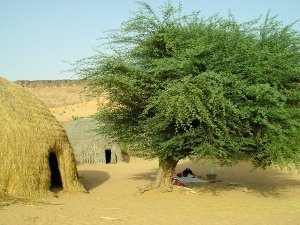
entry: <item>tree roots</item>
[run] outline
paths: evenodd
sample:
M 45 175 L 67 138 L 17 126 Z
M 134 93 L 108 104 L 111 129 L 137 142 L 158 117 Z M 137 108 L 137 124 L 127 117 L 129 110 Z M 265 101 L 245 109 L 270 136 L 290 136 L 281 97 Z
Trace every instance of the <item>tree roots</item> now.
M 155 183 L 153 183 L 149 184 L 149 185 L 138 188 L 139 190 L 139 194 L 142 194 L 148 191 L 154 190 L 156 189 L 163 193 L 170 192 L 173 190 L 173 185 L 167 186 L 166 187 Z

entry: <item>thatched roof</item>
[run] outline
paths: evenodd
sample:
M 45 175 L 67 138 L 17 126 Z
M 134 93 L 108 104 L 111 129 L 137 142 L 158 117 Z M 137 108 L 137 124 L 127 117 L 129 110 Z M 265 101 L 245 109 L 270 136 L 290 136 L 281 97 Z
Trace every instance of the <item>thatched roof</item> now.
M 44 193 L 49 190 L 51 179 L 51 175 L 49 163 L 49 156 L 51 152 L 55 154 L 57 158 L 64 192 L 65 191 L 74 191 L 83 190 L 82 186 L 78 181 L 77 171 L 74 156 L 65 131 L 44 104 L 31 94 L 17 84 L 13 84 L 0 77 L 0 140 L 0 194 L 15 196 L 31 196 Z
M 68 135 L 71 144 L 74 150 L 75 158 L 78 163 L 106 163 L 105 150 L 110 149 L 112 158 L 111 159 L 111 163 L 114 163 L 122 161 L 122 155 L 119 147 L 115 140 L 110 139 L 102 135 L 97 134 L 95 131 L 96 125 L 92 118 L 83 118 L 70 122 L 66 127 L 66 131 Z

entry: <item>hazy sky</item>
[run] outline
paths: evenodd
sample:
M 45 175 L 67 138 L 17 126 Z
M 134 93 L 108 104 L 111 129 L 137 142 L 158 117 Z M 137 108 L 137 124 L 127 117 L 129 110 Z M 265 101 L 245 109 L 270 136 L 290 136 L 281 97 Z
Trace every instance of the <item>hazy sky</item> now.
M 28 80 L 59 79 L 74 78 L 72 74 L 64 71 L 70 69 L 70 65 L 66 62 L 73 62 L 82 58 L 90 56 L 94 54 L 94 47 L 99 44 L 98 38 L 103 36 L 103 31 L 118 28 L 120 24 L 131 16 L 131 12 L 137 8 L 136 0 L 0 0 L 0 76 L 4 77 L 10 80 Z M 219 12 L 222 16 L 226 14 L 230 8 L 238 21 L 245 21 L 266 14 L 269 8 L 273 14 L 278 14 L 280 20 L 287 24 L 292 22 L 300 18 L 300 0 L 182 0 L 183 5 L 186 12 L 190 12 L 194 10 L 200 10 L 205 17 Z M 157 8 L 164 2 L 156 0 L 149 0 L 148 2 Z M 300 26 L 299 24 L 294 28 L 299 30 Z

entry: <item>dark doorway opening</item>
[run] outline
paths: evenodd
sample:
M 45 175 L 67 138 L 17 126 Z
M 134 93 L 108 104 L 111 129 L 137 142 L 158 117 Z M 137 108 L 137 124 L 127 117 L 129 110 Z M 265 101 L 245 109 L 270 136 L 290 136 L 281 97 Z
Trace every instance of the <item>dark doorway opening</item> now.
M 62 182 L 61 175 L 59 170 L 58 163 L 56 155 L 52 152 L 51 152 L 49 156 L 49 163 L 51 174 L 51 184 L 50 189 L 57 188 L 62 188 Z
M 106 163 L 107 164 L 111 163 L 111 150 L 110 149 L 106 149 L 105 151 L 105 155 Z

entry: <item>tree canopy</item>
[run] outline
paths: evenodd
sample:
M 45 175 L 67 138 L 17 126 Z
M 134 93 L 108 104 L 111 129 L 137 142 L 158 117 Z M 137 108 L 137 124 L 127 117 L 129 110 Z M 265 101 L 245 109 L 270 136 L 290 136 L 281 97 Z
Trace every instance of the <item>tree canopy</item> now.
M 78 73 L 88 81 L 92 90 L 97 92 L 105 90 L 109 95 L 109 104 L 99 112 L 96 118 L 103 125 L 99 131 L 108 133 L 136 147 L 139 154 L 145 157 L 158 157 L 161 163 L 170 160 L 175 162 L 188 156 L 194 156 L 216 160 L 222 165 L 231 165 L 242 159 L 250 160 L 256 168 L 272 165 L 300 167 L 299 123 L 300 77 L 300 42 L 299 33 L 293 29 L 293 24 L 285 26 L 273 16 L 268 13 L 263 21 L 258 19 L 243 23 L 237 22 L 231 13 L 226 18 L 216 15 L 205 19 L 197 12 L 187 15 L 182 14 L 182 5 L 176 7 L 168 1 L 158 13 L 146 2 L 139 2 L 141 7 L 130 19 L 122 24 L 119 30 L 112 32 L 107 39 L 111 54 L 99 54 L 78 64 Z

